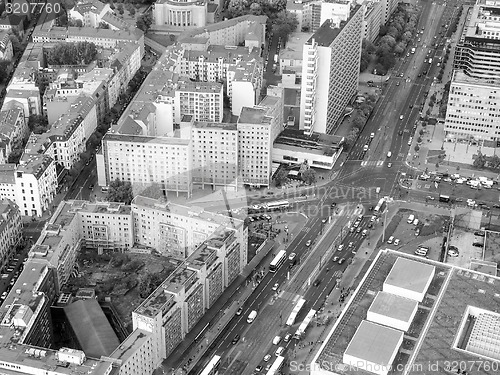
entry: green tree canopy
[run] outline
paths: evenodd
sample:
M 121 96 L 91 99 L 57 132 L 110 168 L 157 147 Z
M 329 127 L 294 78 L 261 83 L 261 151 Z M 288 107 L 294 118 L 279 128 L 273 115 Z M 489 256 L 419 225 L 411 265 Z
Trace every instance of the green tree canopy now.
M 47 55 L 47 63 L 50 65 L 87 65 L 96 59 L 97 53 L 97 49 L 95 44 L 90 42 L 67 43 L 58 43 L 51 49 L 49 51 Z
M 302 173 L 301 176 L 302 179 L 306 184 L 311 185 L 315 183 L 316 183 L 317 179 L 316 171 L 315 171 L 312 169 L 308 169 Z
M 136 24 L 137 28 L 138 28 L 144 32 L 147 32 L 150 28 L 152 24 L 153 21 L 152 16 L 150 12 L 143 14 L 137 18 Z
M 288 36 L 296 30 L 298 25 L 298 21 L 296 15 L 290 12 L 283 10 L 278 13 L 276 18 L 273 21 L 272 25 L 272 29 L 274 34 L 279 36 L 286 42 Z
M 108 192 L 107 197 L 108 202 L 122 202 L 128 205 L 130 204 L 133 198 L 133 191 L 132 186 L 130 182 L 124 182 L 118 179 L 111 182 Z

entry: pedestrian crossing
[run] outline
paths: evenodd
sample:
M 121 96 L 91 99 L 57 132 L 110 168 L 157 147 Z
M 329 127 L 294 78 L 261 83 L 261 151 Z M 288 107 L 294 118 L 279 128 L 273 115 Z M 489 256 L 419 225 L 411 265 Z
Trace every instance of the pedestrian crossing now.
M 383 166 L 384 162 L 385 161 L 362 161 L 361 164 L 362 167 L 379 167 Z

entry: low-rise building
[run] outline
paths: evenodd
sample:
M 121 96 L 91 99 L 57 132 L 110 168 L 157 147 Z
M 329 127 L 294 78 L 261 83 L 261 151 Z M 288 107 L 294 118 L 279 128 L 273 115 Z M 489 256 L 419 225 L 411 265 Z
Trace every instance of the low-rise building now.
M 74 5 L 74 7 L 68 11 L 68 17 L 74 20 L 81 20 L 83 27 L 90 27 L 94 28 L 98 27 L 103 18 L 108 12 L 113 12 L 109 4 L 101 2 L 97 0 L 83 0 Z

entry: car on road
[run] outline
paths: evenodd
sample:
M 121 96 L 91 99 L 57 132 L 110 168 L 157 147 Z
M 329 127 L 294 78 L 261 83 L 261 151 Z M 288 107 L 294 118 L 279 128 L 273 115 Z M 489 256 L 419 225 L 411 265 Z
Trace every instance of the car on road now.
M 360 233 L 362 231 L 362 227 L 358 227 L 356 230 L 356 233 Z
M 413 108 L 413 104 L 410 104 L 409 107 L 411 110 Z
M 291 253 L 289 256 L 289 261 L 293 261 L 295 259 L 296 255 L 296 253 Z
M 366 229 L 365 228 L 362 232 L 362 236 L 365 237 L 367 236 L 368 230 Z
M 339 265 L 344 263 L 345 259 L 346 258 L 341 258 L 338 262 Z
M 89 187 L 90 190 L 93 190 L 94 188 L 94 184 L 90 184 Z
M 404 116 L 402 115 L 400 115 L 399 119 L 402 120 L 403 120 Z
M 332 203 L 331 204 L 331 208 L 335 208 L 337 205 L 338 204 L 334 202 Z
M 472 245 L 476 247 L 482 247 L 480 248 L 484 247 L 484 244 L 479 242 L 474 242 Z
M 394 245 L 397 246 L 400 244 L 400 240 L 399 239 L 395 239 L 394 241 Z
M 353 226 L 351 227 L 350 227 L 349 231 L 351 232 L 349 233 L 354 233 L 356 228 Z
M 262 370 L 263 366 L 262 365 L 258 365 L 255 370 L 256 372 L 260 372 Z
M 240 335 L 236 334 L 238 335 L 235 335 L 232 341 L 233 346 L 234 345 L 237 344 L 240 339 Z
M 339 257 L 338 256 L 334 256 L 332 260 L 333 262 L 337 262 L 339 259 Z
M 276 357 L 277 355 L 277 357 L 282 355 L 285 350 L 285 348 L 281 346 L 276 350 L 275 355 Z
M 401 78 L 404 77 L 404 73 L 400 73 L 400 75 L 399 75 Z
M 349 241 L 348 248 L 352 248 L 354 245 L 355 244 L 351 241 L 350 243 Z
M 392 244 L 394 240 L 394 236 L 390 236 L 387 242 L 387 244 Z
M 292 336 L 292 335 L 291 333 L 287 333 L 284 338 L 285 343 L 286 342 L 289 342 Z
M 279 288 L 279 283 L 275 283 L 272 288 L 273 291 L 277 291 Z
M 238 315 L 238 316 L 242 314 L 243 310 L 243 308 L 241 307 L 237 309 L 239 310 L 236 311 L 236 315 Z
M 278 345 L 279 344 L 281 340 L 281 336 L 277 335 L 279 336 L 275 336 L 273 340 L 273 344 L 276 345 Z
M 338 247 L 338 250 L 339 252 L 343 250 L 344 246 L 344 244 L 340 244 Z
M 306 246 L 309 247 L 311 245 L 312 241 L 310 240 L 309 239 L 306 243 Z
M 263 359 L 265 361 L 263 362 L 267 362 L 271 359 L 271 355 L 269 354 L 268 354 L 266 355 L 265 355 Z
M 314 287 L 316 287 L 320 285 L 321 281 L 320 279 L 316 279 L 313 284 Z
M 271 369 L 272 365 L 270 362 L 269 364 L 267 364 L 264 370 L 267 372 Z
M 387 165 L 388 168 L 391 168 L 392 167 L 392 163 L 389 162 Z

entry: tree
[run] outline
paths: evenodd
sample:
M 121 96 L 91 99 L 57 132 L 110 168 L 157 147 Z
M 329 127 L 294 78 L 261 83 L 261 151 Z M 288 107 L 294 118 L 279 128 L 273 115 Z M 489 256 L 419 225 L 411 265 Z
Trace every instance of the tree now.
M 484 167 L 486 163 L 486 156 L 479 151 L 478 150 L 478 154 L 473 163 L 473 166 L 477 168 L 484 168 Z
M 150 28 L 152 24 L 153 21 L 152 16 L 150 12 L 143 14 L 137 18 L 136 24 L 137 28 L 138 28 L 144 32 L 147 32 Z
M 135 272 L 142 268 L 144 265 L 144 263 L 138 259 L 135 259 L 121 266 L 122 271 L 127 272 Z
M 499 169 L 500 167 L 500 157 L 495 154 L 490 158 L 488 163 L 491 168 L 495 169 Z
M 359 131 L 363 127 L 366 121 L 366 117 L 361 113 L 357 112 L 356 115 L 351 122 L 353 127 L 358 129 Z
M 20 41 L 21 40 L 18 35 L 14 32 L 11 32 L 10 36 L 9 37 L 12 44 L 14 55 L 15 55 L 23 50 L 23 48 Z
M 140 194 L 142 196 L 147 197 L 158 200 L 159 199 L 166 199 L 165 195 L 164 190 L 160 184 L 156 183 L 152 183 L 150 186 L 143 190 Z
M 289 35 L 296 30 L 299 23 L 297 19 L 296 15 L 290 12 L 283 10 L 277 14 L 277 17 L 273 21 L 272 29 L 274 34 L 279 36 L 286 43 Z
M 281 187 L 287 180 L 288 172 L 289 171 L 284 168 L 281 168 L 276 175 L 275 179 L 275 183 L 277 187 Z
M 128 11 L 130 16 L 133 17 L 135 16 L 136 12 L 136 10 L 133 4 L 131 3 L 127 3 L 126 6 L 127 11 Z
M 347 148 L 351 147 L 355 142 L 357 140 L 359 133 L 359 129 L 354 127 L 355 128 L 352 128 L 348 135 L 347 135 L 345 140 L 345 144 Z
M 415 145 L 414 149 L 416 153 L 417 152 L 421 149 L 420 148 L 419 145 Z
M 103 21 L 101 21 L 98 26 L 98 28 L 103 29 L 108 29 L 110 28 L 109 24 Z
M 123 182 L 117 178 L 116 180 L 111 182 L 108 192 L 107 197 L 108 202 L 122 202 L 128 205 L 130 204 L 133 198 L 133 191 L 132 186 L 130 182 Z
M 4 84 L 7 78 L 8 78 L 8 74 L 10 69 L 10 61 L 6 60 L 0 60 L 0 84 Z
M 371 57 L 370 53 L 367 52 L 367 50 L 363 49 L 361 54 L 360 67 L 360 72 L 364 72 L 368 67 L 371 61 Z
M 251 14 L 258 16 L 263 14 L 261 13 L 263 13 L 261 5 L 259 3 L 255 2 L 250 5 L 250 10 Z
M 374 53 L 376 50 L 376 48 L 374 44 L 368 40 L 367 39 L 363 39 L 362 44 L 362 48 L 369 54 Z
M 28 121 L 28 128 L 33 132 L 36 134 L 41 134 L 47 131 L 49 127 L 47 117 L 42 115 L 30 115 Z
M 124 7 L 121 3 L 117 5 L 116 9 L 120 15 L 123 15 L 124 13 Z
M 317 182 L 317 177 L 316 173 L 313 169 L 309 169 L 305 171 L 301 174 L 302 181 L 303 180 L 306 184 L 311 185 Z

